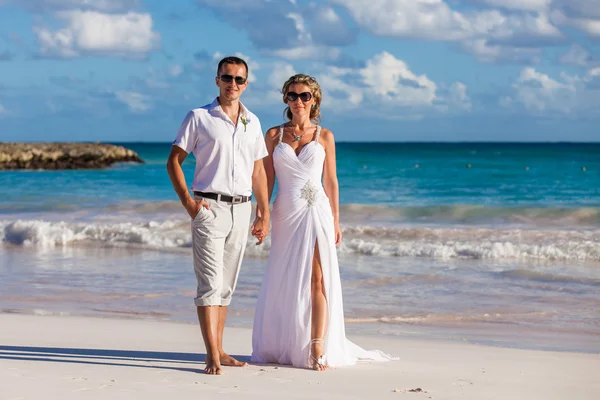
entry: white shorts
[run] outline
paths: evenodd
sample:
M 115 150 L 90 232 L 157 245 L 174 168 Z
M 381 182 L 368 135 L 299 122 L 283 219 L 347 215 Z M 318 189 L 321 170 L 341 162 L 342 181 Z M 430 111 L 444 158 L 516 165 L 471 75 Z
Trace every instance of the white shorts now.
M 237 281 L 248 237 L 252 205 L 250 201 L 239 204 L 234 204 L 203 198 L 210 205 L 210 209 L 202 208 L 191 223 L 194 270 L 197 280 L 197 294 L 194 301 L 197 306 L 229 306 Z M 195 196 L 194 200 L 201 200 L 201 197 Z

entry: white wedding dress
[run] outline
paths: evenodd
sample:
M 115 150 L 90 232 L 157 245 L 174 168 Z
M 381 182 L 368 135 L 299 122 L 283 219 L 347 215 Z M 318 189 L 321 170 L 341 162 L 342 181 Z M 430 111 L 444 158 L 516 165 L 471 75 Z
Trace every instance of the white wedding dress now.
M 330 204 L 321 182 L 326 151 L 318 141 L 321 126 L 317 126 L 315 139 L 304 146 L 298 156 L 291 146 L 282 141 L 283 127 L 279 128 L 279 140 L 273 152 L 273 159 L 278 185 L 278 193 L 273 206 L 272 219 L 271 247 L 267 267 L 258 299 L 253 328 L 253 350 L 251 360 L 257 363 L 275 363 L 310 368 L 311 314 L 311 279 L 313 254 L 317 242 L 320 253 L 323 277 L 328 309 L 328 313 L 324 351 L 329 366 L 337 367 L 355 364 L 358 359 L 385 361 L 393 358 L 377 350 L 367 351 L 346 339 L 345 331 L 341 284 L 335 243 L 334 220 Z

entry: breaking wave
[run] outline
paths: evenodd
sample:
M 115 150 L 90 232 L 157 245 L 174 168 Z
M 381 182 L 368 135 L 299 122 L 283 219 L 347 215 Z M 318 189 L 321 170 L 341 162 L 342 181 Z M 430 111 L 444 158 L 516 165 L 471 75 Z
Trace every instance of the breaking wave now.
M 339 248 L 340 252 L 367 256 L 390 257 L 418 257 L 448 259 L 498 259 L 600 261 L 600 229 L 518 228 L 514 227 L 485 228 L 468 226 L 428 227 L 379 227 L 363 225 L 350 225 L 342 227 L 344 239 Z M 185 249 L 191 247 L 190 223 L 182 221 L 101 223 L 97 222 L 57 222 L 38 220 L 17 220 L 13 221 L 0 221 L 0 242 L 13 246 L 51 248 L 69 246 L 119 247 L 161 250 Z M 253 257 L 267 257 L 270 245 L 269 239 L 258 247 L 250 237 L 247 247 L 247 255 Z

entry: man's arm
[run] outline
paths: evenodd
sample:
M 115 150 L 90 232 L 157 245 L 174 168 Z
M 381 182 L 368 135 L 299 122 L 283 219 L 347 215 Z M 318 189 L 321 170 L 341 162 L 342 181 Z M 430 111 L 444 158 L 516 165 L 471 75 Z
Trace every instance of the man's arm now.
M 256 218 L 251 228 L 252 232 L 252 235 L 258 239 L 257 245 L 262 243 L 269 232 L 270 216 L 267 183 L 267 178 L 262 158 L 258 160 L 256 162 L 255 160 L 252 177 L 252 185 L 257 204 L 256 213 Z
M 177 146 L 173 146 L 167 162 L 167 169 L 172 185 L 182 204 L 192 219 L 196 217 L 201 207 L 209 208 L 209 204 L 203 201 L 197 201 L 192 198 L 187 188 L 186 182 L 183 170 L 181 166 L 188 154 L 181 148 Z

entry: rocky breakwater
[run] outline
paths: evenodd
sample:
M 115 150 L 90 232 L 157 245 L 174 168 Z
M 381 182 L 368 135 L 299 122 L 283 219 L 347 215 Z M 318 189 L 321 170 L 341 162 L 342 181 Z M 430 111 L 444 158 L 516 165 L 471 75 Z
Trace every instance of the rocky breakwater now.
M 132 162 L 143 163 L 142 159 L 133 151 L 120 146 L 97 143 L 0 143 L 0 170 L 32 169 L 36 170 L 41 169 L 57 170 L 70 169 L 95 169 L 106 168 L 118 162 Z

